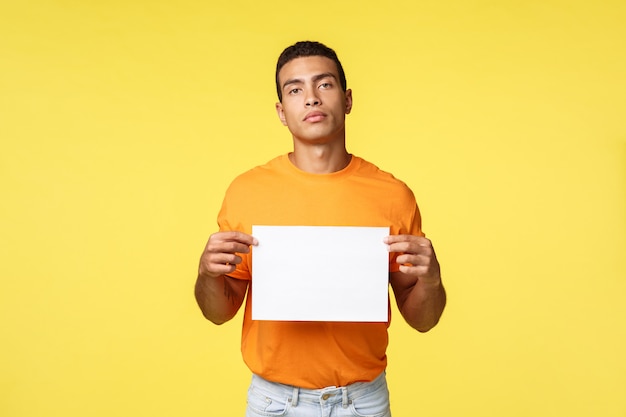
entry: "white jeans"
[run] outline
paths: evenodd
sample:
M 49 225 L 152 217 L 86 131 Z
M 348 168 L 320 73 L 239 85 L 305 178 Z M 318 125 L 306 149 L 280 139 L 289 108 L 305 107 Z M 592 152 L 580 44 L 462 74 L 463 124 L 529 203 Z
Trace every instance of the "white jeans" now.
M 328 387 L 320 389 L 305 389 L 268 381 L 254 374 L 248 393 L 248 401 L 246 413 L 246 417 L 274 417 L 278 416 L 293 417 L 391 417 L 389 402 L 389 395 L 386 380 L 384 372 L 371 382 L 358 382 L 345 387 Z

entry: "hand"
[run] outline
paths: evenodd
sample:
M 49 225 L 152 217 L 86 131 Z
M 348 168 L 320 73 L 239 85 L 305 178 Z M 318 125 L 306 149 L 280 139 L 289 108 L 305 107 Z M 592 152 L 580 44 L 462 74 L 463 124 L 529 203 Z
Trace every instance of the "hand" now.
M 395 260 L 400 264 L 398 272 L 390 273 L 390 282 L 393 288 L 400 311 L 407 322 L 414 328 L 421 332 L 427 331 L 437 324 L 446 304 L 446 294 L 441 281 L 440 268 L 431 241 L 423 237 L 411 235 L 392 235 L 383 239 L 389 246 L 389 251 L 400 253 Z
M 258 245 L 257 239 L 247 234 L 236 231 L 228 231 L 224 232 L 218 232 L 211 235 L 200 259 L 199 274 L 213 278 L 228 274 L 232 272 L 236 269 L 236 265 L 242 262 L 242 258 L 238 254 L 246 254 L 250 252 L 250 245 Z
M 431 241 L 424 237 L 412 235 L 393 235 L 385 238 L 384 242 L 388 244 L 388 248 L 390 252 L 397 252 L 402 253 L 396 257 L 396 261 L 400 264 L 399 268 L 402 273 L 412 276 L 426 284 L 430 283 L 435 284 L 440 284 L 440 268 Z

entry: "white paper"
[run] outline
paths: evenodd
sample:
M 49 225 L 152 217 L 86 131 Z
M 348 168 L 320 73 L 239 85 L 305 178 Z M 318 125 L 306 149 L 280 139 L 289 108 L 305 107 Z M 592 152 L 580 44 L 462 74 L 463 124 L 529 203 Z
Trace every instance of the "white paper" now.
M 252 234 L 260 243 L 252 248 L 252 320 L 384 322 L 388 321 L 388 296 L 389 252 L 383 240 L 389 233 L 389 227 L 284 226 L 252 226 Z

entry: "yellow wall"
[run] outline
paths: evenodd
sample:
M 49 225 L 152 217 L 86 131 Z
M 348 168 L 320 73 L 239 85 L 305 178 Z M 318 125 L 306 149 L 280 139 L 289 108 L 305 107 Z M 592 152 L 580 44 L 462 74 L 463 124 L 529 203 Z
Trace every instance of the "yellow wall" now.
M 362 2 L 229 1 L 124 1 L 42 1 L 2 2 L 0 8 L 0 415 L 9 417 L 70 416 L 242 416 L 249 375 L 238 352 L 240 317 L 219 328 L 204 321 L 192 297 L 198 257 L 215 222 L 224 189 L 235 174 L 290 149 L 291 139 L 274 114 L 273 67 L 282 47 L 305 38 L 323 41 L 339 51 L 354 92 L 354 110 L 347 121 L 349 150 L 396 174 L 413 188 L 421 206 L 426 232 L 436 243 L 450 299 L 441 324 L 426 336 L 414 332 L 396 315 L 391 330 L 389 379 L 395 416 L 626 416 L 626 408 L 626 78 L 626 5 L 621 1 L 393 1 L 369 6 Z

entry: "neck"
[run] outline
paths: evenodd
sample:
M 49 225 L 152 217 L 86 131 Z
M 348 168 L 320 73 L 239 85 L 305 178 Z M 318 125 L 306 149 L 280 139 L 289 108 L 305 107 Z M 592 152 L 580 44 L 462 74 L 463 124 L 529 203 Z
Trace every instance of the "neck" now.
M 347 167 L 351 160 L 351 156 L 347 151 L 345 147 L 345 143 L 341 143 L 341 146 L 329 146 L 330 144 L 317 145 L 311 144 L 301 144 L 295 143 L 294 152 L 289 154 L 290 161 L 298 168 L 303 171 L 315 174 L 326 174 L 339 171 Z

